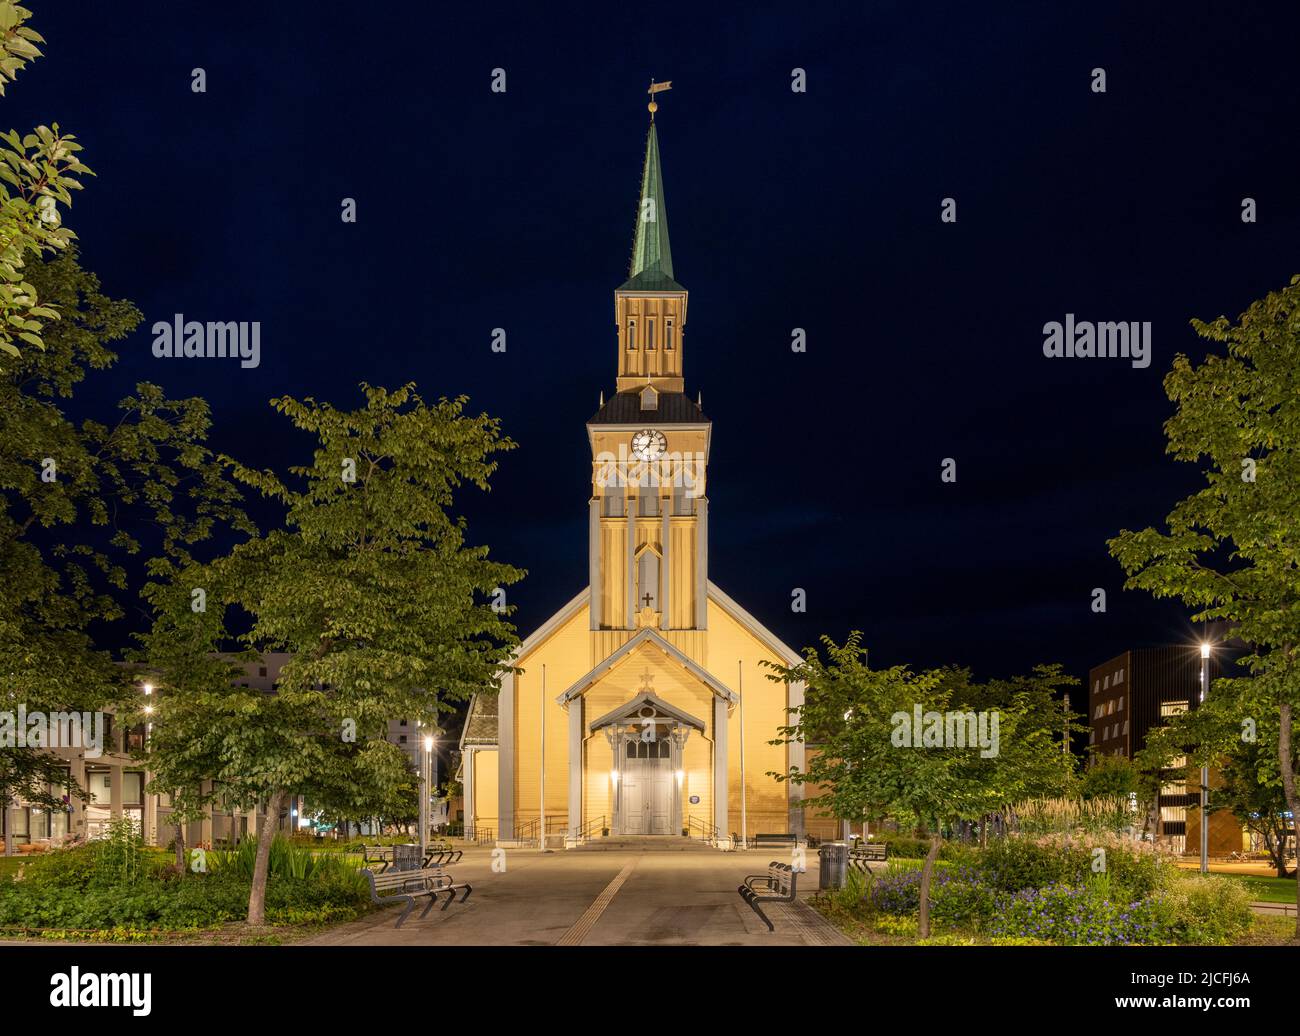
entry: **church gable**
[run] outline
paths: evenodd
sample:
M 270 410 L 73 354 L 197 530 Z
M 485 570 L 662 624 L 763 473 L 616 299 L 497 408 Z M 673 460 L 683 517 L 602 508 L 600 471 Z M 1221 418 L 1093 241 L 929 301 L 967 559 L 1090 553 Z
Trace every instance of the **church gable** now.
M 623 667 L 629 658 L 635 656 L 651 659 L 655 665 L 663 665 L 669 674 L 678 668 L 685 670 L 694 680 L 705 685 L 716 695 L 734 705 L 736 695 L 727 685 L 653 629 L 643 629 L 625 642 L 582 677 L 569 686 L 557 700 L 562 704 L 582 695 L 593 685 L 615 670 Z
M 651 695 L 671 708 L 707 724 L 714 711 L 713 701 L 720 696 L 714 687 L 651 643 L 644 642 L 621 657 L 614 665 L 580 688 L 569 702 L 569 708 L 582 708 L 587 732 L 592 730 L 592 723 L 626 706 L 639 696 Z

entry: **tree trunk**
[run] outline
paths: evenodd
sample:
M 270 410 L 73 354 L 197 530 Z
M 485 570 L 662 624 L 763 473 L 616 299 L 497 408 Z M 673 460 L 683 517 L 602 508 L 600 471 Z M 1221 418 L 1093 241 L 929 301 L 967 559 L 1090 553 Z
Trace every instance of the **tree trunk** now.
M 184 875 L 187 869 L 186 861 L 185 829 L 183 820 L 179 820 L 176 824 L 176 832 L 174 849 L 175 851 L 176 865 L 180 873 Z
M 250 891 L 247 924 L 251 926 L 261 926 L 265 924 L 265 897 L 268 875 L 271 844 L 275 835 L 280 811 L 288 796 L 284 789 L 277 789 L 271 796 L 267 806 L 267 810 L 259 827 L 254 871 Z
M 931 836 L 931 845 L 923 864 L 920 888 L 919 931 L 919 937 L 923 939 L 930 936 L 930 895 L 931 881 L 936 861 L 941 845 L 941 836 L 936 833 Z
M 1288 702 L 1283 702 L 1280 706 L 1279 761 L 1286 802 L 1296 825 L 1298 852 L 1300 857 L 1300 801 L 1297 796 L 1293 763 L 1292 736 L 1292 705 Z M 1297 894 L 1296 940 L 1300 942 L 1300 858 L 1296 870 Z

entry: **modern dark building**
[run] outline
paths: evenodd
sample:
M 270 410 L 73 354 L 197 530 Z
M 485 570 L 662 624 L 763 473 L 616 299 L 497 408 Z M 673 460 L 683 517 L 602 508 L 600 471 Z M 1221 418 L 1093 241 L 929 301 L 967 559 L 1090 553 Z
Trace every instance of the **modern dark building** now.
M 1090 750 L 1097 755 L 1117 755 L 1130 759 L 1145 746 L 1149 732 L 1167 723 L 1170 718 L 1195 707 L 1200 703 L 1202 658 L 1197 644 L 1127 650 L 1089 671 Z M 1184 764 L 1169 770 L 1157 801 L 1153 827 L 1154 837 L 1180 851 L 1199 852 L 1199 771 Z M 1210 817 L 1210 855 L 1223 856 L 1243 849 L 1242 829 L 1231 815 L 1221 812 Z M 1217 647 L 1208 661 L 1210 682 L 1223 674 L 1228 651 Z

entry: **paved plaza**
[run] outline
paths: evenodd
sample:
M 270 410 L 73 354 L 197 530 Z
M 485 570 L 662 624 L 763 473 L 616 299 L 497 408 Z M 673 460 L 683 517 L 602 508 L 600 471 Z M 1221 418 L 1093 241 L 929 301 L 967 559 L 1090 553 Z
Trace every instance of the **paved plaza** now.
M 534 849 L 505 849 L 505 873 L 493 873 L 491 851 L 470 847 L 461 861 L 448 869 L 458 882 L 469 881 L 475 888 L 467 903 L 454 902 L 445 912 L 436 907 L 423 921 L 415 910 L 400 929 L 393 929 L 400 907 L 387 908 L 309 940 L 310 945 L 420 945 L 445 946 L 556 945 L 750 945 L 754 946 L 845 945 L 849 942 L 804 902 L 765 907 L 777 930 L 771 932 L 737 894 L 737 887 L 746 875 L 765 871 L 770 859 L 788 859 L 780 850 L 738 852 L 696 851 L 576 850 L 542 853 Z M 816 888 L 816 855 L 810 854 L 810 873 L 800 875 L 800 900 Z

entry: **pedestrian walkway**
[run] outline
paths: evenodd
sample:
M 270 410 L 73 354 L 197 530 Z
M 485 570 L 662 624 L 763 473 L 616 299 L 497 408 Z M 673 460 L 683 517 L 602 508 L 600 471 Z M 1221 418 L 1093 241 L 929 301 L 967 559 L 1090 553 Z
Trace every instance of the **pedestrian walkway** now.
M 804 902 L 765 907 L 777 930 L 772 933 L 735 892 L 745 875 L 765 871 L 772 852 L 718 853 L 623 851 L 597 852 L 505 850 L 505 873 L 494 873 L 490 851 L 470 849 L 462 861 L 449 869 L 456 879 L 474 884 L 471 899 L 419 920 L 414 916 L 399 930 L 393 928 L 397 908 L 387 908 L 356 922 L 340 926 L 307 941 L 312 945 L 429 945 L 454 946 L 549 945 L 613 946 L 618 945 L 752 945 L 756 946 L 847 945 L 851 943 Z M 816 885 L 816 873 L 799 875 L 809 893 Z

